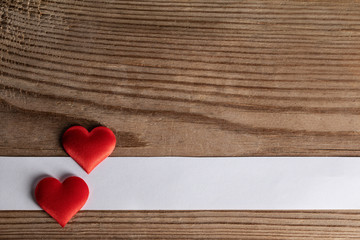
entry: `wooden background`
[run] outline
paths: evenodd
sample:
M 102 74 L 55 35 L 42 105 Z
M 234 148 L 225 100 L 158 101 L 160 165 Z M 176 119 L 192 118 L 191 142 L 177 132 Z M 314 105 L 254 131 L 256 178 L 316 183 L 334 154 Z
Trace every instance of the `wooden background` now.
M 105 1 L 89 0 L 74 1 L 68 0 L 0 0 L 0 155 L 22 156 L 64 156 L 59 140 L 63 131 L 71 125 L 80 124 L 90 128 L 99 125 L 109 126 L 116 134 L 118 143 L 114 156 L 360 156 L 360 2 L 355 0 L 335 1 L 317 1 L 276 0 L 270 1 L 210 0 L 146 0 L 142 1 L 120 0 Z M 2 211 L 0 215 L 0 238 L 95 238 L 114 237 L 126 239 L 201 239 L 273 239 L 329 239 L 360 238 L 360 211 L 81 211 L 64 230 L 42 211 Z

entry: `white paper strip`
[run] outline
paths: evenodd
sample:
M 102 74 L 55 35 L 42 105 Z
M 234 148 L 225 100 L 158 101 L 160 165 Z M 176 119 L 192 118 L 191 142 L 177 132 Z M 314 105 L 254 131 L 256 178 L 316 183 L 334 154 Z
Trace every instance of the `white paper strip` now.
M 33 199 L 33 191 L 36 184 L 41 178 L 49 175 L 62 180 L 67 176 L 74 175 L 81 177 L 86 181 L 90 189 L 90 197 L 84 208 L 90 210 L 154 210 L 161 209 L 165 210 L 224 209 L 360 209 L 360 158 L 300 158 L 290 157 L 232 158 L 182 158 L 178 157 L 168 158 L 153 157 L 149 158 L 123 158 L 111 157 L 107 159 L 88 176 L 71 158 L 63 157 L 0 157 L 0 210 L 33 210 L 40 209 Z

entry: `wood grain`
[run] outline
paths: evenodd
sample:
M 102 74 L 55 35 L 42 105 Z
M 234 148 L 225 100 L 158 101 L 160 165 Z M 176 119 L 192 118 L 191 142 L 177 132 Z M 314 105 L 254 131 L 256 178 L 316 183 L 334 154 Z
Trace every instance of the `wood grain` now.
M 83 124 L 90 128 L 97 125 L 104 125 L 113 129 L 117 134 L 119 144 L 113 156 L 157 156 L 170 155 L 195 156 L 323 155 L 359 155 L 360 97 L 360 25 L 360 1 L 204 1 L 165 1 L 81 1 L 33 0 L 23 1 L 1 0 L 0 77 L 0 117 L 2 121 L 0 155 L 16 155 L 63 156 L 64 152 L 59 143 L 59 134 L 71 124 Z
M 259 240 L 268 239 L 282 239 L 286 240 L 293 239 L 360 239 L 360 211 L 354 211 L 272 211 L 134 211 L 83 211 L 77 214 L 73 220 L 63 229 L 43 212 L 35 211 L 18 212 L 18 211 L 0 212 L 0 238 L 5 239 L 17 238 L 21 239 L 68 239 L 104 239 L 108 238 L 125 239 L 231 239 L 255 239 Z
M 171 155 L 196 156 L 359 156 L 360 107 L 360 1 L 286 0 L 261 1 L 215 0 L 147 0 L 141 1 L 119 0 L 104 1 L 86 0 L 77 1 L 63 0 L 0 0 L 0 155 L 65 156 L 59 141 L 62 132 L 71 125 L 80 124 L 90 129 L 98 125 L 108 126 L 116 133 L 118 144 L 113 156 L 162 156 Z M 41 211 L 0 211 L 0 238 L 48 239 L 65 238 L 174 239 L 360 239 L 360 211 L 135 211 L 84 211 L 79 213 L 65 229 L 61 229 L 53 220 Z

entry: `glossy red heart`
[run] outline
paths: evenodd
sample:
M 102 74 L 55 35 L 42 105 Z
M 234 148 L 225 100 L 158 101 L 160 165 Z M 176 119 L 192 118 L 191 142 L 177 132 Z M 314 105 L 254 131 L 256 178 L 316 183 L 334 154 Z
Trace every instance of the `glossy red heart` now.
M 37 185 L 35 191 L 35 197 L 38 204 L 43 209 L 59 223 L 63 228 L 67 223 L 83 206 L 86 202 L 88 198 L 89 194 L 89 190 L 87 185 L 84 180 L 78 177 L 73 176 L 68 178 L 62 183 L 58 180 L 54 178 L 50 177 L 45 178 L 40 181 Z
M 116 143 L 116 138 L 113 132 L 109 128 L 103 127 L 96 127 L 90 133 L 83 126 L 73 126 L 66 131 L 63 135 L 62 140 L 62 144 L 65 150 L 85 171 L 89 174 L 93 169 L 110 155 L 113 151 L 115 147 Z

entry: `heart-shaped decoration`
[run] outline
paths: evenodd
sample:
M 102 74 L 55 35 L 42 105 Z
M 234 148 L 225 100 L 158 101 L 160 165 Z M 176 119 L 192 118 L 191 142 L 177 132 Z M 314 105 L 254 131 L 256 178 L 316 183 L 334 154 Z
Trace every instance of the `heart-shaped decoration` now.
M 103 127 L 96 127 L 90 133 L 83 126 L 73 126 L 68 129 L 63 135 L 62 140 L 62 144 L 65 150 L 85 171 L 89 174 L 93 169 L 110 155 L 113 151 L 115 147 L 116 143 L 116 138 L 113 132 L 109 128 Z
M 62 183 L 58 180 L 54 178 L 50 177 L 45 178 L 40 181 L 37 185 L 35 191 L 35 197 L 38 204 L 43 209 L 59 223 L 63 228 L 67 223 L 83 206 L 86 202 L 88 198 L 89 194 L 89 190 L 87 185 L 84 180 L 78 177 L 73 176 L 68 178 Z

